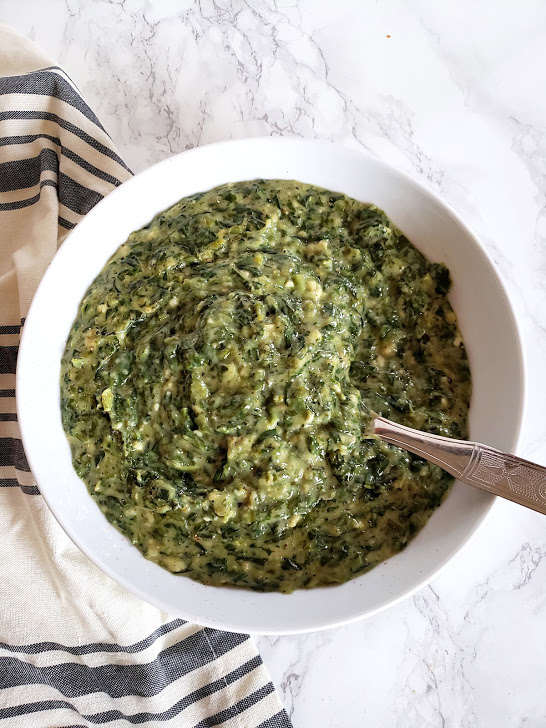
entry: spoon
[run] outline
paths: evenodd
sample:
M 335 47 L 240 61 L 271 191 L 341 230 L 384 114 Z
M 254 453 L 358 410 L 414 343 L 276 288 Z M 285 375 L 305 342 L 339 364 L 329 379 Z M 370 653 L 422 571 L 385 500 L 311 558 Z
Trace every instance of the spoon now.
M 403 448 L 439 466 L 462 482 L 476 487 L 542 513 L 546 515 L 546 468 L 525 460 L 479 443 L 453 439 L 427 433 L 401 425 L 381 417 L 376 417 L 373 424 L 374 431 L 383 441 Z

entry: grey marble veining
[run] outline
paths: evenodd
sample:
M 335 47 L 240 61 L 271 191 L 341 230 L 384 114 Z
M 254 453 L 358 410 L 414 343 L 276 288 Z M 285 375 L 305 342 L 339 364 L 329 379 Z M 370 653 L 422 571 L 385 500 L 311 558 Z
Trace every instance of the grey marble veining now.
M 513 298 L 525 340 L 529 385 L 526 420 L 519 452 L 546 464 L 545 386 L 546 328 L 546 4 L 541 0 L 356 1 L 352 0 L 120 0 L 116 2 L 76 0 L 0 0 L 0 18 L 35 40 L 69 72 L 134 171 L 195 145 L 231 138 L 276 134 L 328 139 L 368 151 L 405 170 L 441 194 L 479 235 L 497 264 Z M 504 501 L 498 504 L 471 544 L 432 585 L 405 602 L 373 618 L 329 632 L 293 637 L 260 637 L 262 654 L 297 728 L 349 728 L 367 726 L 397 728 L 545 728 L 546 706 L 543 697 L 546 668 L 546 520 Z

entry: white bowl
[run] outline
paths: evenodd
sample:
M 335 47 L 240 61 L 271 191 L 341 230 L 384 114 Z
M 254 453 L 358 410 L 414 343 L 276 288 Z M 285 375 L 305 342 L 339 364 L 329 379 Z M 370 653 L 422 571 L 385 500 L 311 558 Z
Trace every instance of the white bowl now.
M 495 498 L 458 482 L 445 502 L 404 551 L 360 577 L 341 586 L 298 591 L 291 595 L 254 593 L 250 591 L 206 586 L 168 572 L 148 561 L 105 519 L 72 468 L 70 449 L 62 427 L 60 409 L 60 362 L 66 340 L 85 291 L 117 247 L 155 215 L 183 197 L 227 182 L 266 178 L 294 179 L 318 185 L 379 206 L 430 260 L 447 264 L 454 279 L 450 299 L 458 317 L 470 360 L 473 382 L 470 422 L 470 437 L 507 451 L 515 450 L 522 416 L 524 372 L 520 339 L 510 303 L 490 257 L 461 220 L 438 198 L 415 181 L 372 157 L 331 144 L 286 138 L 262 138 L 206 145 L 163 161 L 131 179 L 98 204 L 71 233 L 49 267 L 36 294 L 24 328 L 17 369 L 17 403 L 24 448 L 41 491 L 53 513 L 75 544 L 104 572 L 143 599 L 171 613 L 206 626 L 234 631 L 275 634 L 311 631 L 340 625 L 375 613 L 407 597 L 431 581 L 467 543 L 491 507 Z

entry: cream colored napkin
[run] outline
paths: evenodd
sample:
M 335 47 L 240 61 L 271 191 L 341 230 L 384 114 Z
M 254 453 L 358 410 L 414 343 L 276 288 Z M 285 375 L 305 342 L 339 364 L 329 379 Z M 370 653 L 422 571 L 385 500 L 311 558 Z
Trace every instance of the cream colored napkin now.
M 20 330 L 36 287 L 62 239 L 99 200 L 131 175 L 106 133 L 69 78 L 29 42 L 0 25 L 0 536 L 2 545 L 0 567 L 0 725 L 19 728 L 105 725 L 114 728 L 131 725 L 196 727 L 287 728 L 291 726 L 253 642 L 245 635 L 235 635 L 198 627 L 164 613 L 134 597 L 103 574 L 72 544 L 51 515 L 30 473 L 21 444 L 15 408 L 15 369 Z

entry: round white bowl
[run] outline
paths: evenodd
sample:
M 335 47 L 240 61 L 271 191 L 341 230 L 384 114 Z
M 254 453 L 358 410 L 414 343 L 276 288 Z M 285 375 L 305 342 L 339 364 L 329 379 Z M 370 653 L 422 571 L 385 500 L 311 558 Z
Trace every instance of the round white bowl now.
M 136 229 L 183 197 L 227 182 L 266 178 L 294 179 L 331 189 L 381 207 L 428 259 L 448 265 L 454 283 L 449 297 L 457 314 L 470 359 L 473 382 L 470 422 L 470 437 L 509 452 L 516 448 L 522 414 L 524 375 L 520 337 L 509 300 L 489 255 L 456 214 L 425 187 L 376 159 L 332 144 L 285 138 L 260 138 L 220 143 L 198 148 L 168 159 L 135 176 L 98 204 L 68 237 L 48 269 L 35 296 L 24 328 L 17 368 L 17 404 L 24 449 L 43 496 L 62 527 L 78 547 L 103 571 L 135 594 L 170 613 L 207 626 L 234 631 L 271 634 L 304 632 L 336 626 L 376 613 L 408 597 L 432 580 L 470 539 L 493 504 L 495 498 L 457 482 L 446 500 L 405 550 L 361 577 L 340 586 L 298 591 L 290 595 L 205 586 L 169 572 L 146 560 L 103 516 L 72 467 L 70 449 L 62 427 L 60 409 L 60 359 L 82 296 L 112 253 Z

